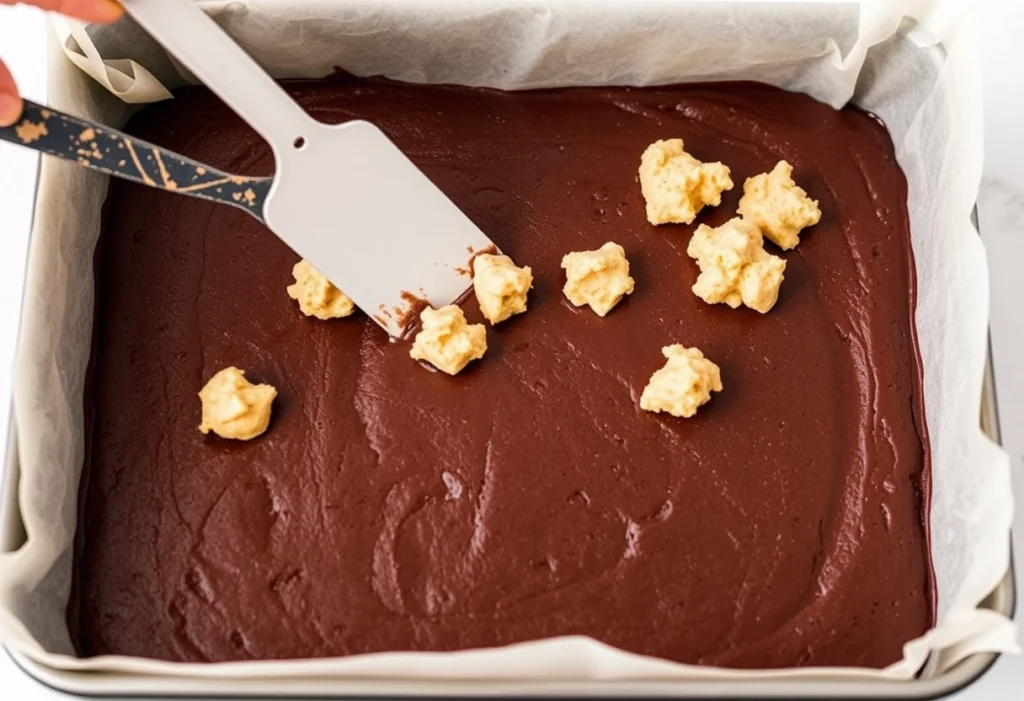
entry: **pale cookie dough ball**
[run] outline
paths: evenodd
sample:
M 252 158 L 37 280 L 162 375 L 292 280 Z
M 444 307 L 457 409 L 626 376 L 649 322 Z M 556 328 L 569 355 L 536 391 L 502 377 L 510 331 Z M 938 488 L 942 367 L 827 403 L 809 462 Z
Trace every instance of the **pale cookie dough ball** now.
M 353 301 L 304 259 L 294 265 L 292 273 L 296 282 L 286 288 L 290 297 L 298 301 L 301 310 L 305 315 L 315 317 L 322 320 L 351 316 L 355 309 Z
M 704 357 L 699 349 L 675 344 L 663 348 L 662 353 L 667 360 L 665 366 L 653 374 L 641 396 L 640 405 L 643 410 L 668 413 L 674 416 L 688 418 L 696 414 L 698 408 L 709 401 L 712 391 L 719 392 L 723 390 L 719 366 Z
M 725 303 L 734 309 L 743 304 L 762 313 L 768 312 L 776 303 L 786 264 L 783 259 L 769 254 L 764 250 L 763 239 L 757 226 L 740 218 L 735 218 L 716 228 L 700 225 L 687 248 L 688 255 L 697 260 L 701 273 L 691 290 L 708 304 Z
M 764 235 L 784 250 L 789 250 L 799 245 L 799 235 L 802 229 L 816 224 L 820 221 L 821 213 L 817 201 L 810 199 L 805 191 L 792 180 L 792 166 L 784 160 L 779 162 L 771 172 L 758 175 L 746 180 L 743 195 L 737 210 L 742 217 L 758 226 Z
M 480 254 L 473 261 L 473 278 L 474 290 L 482 313 L 493 325 L 505 320 L 512 316 L 527 311 L 527 295 L 532 286 L 533 279 L 531 267 L 517 267 L 510 257 L 504 255 Z
M 469 362 L 483 357 L 487 349 L 486 330 L 483 324 L 468 324 L 462 309 L 455 305 L 449 305 L 436 310 L 430 308 L 424 309 L 420 316 L 422 327 L 414 340 L 410 355 L 414 359 L 427 361 L 437 368 L 451 375 L 459 373 Z
M 205 435 L 211 431 L 226 439 L 248 440 L 263 434 L 269 425 L 272 404 L 278 392 L 273 386 L 263 384 L 254 385 L 244 378 L 244 371 L 229 366 L 215 374 L 199 393 L 202 404 L 202 422 L 199 429 Z
M 613 242 L 607 242 L 599 250 L 575 252 L 564 255 L 560 266 L 566 271 L 566 282 L 562 292 L 576 308 L 588 304 L 594 312 L 603 318 L 625 295 L 633 293 L 635 282 L 629 274 L 630 267 L 623 248 Z
M 642 155 L 639 175 L 643 195 L 646 201 L 647 220 L 652 224 L 677 223 L 690 224 L 705 205 L 718 206 L 721 202 L 721 192 L 734 188 L 729 168 L 720 163 L 703 163 L 685 151 L 682 139 L 657 140 L 647 148 Z

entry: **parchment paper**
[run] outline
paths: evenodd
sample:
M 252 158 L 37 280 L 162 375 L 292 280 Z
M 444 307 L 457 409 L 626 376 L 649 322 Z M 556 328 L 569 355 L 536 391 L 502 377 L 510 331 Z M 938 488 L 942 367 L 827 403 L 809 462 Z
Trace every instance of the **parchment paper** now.
M 885 670 L 814 669 L 741 672 L 689 666 L 624 653 L 585 638 L 563 638 L 480 651 L 453 653 L 387 653 L 328 660 L 194 665 L 118 657 L 75 659 L 63 616 L 69 593 L 78 479 L 83 461 L 82 383 L 92 340 L 92 256 L 107 179 L 52 159 L 43 160 L 28 274 L 14 394 L 20 469 L 17 503 L 27 539 L 17 550 L 0 555 L 0 611 L 5 645 L 51 668 L 230 678 L 291 677 L 422 679 L 692 679 L 752 677 L 910 678 L 932 650 L 940 650 L 944 668 L 976 651 L 1015 651 L 1017 635 L 1011 622 L 977 606 L 1007 571 L 1012 503 L 1007 456 L 982 435 L 978 422 L 988 318 L 988 277 L 983 248 L 970 220 L 982 171 L 980 77 L 970 21 L 944 0 L 866 0 L 858 21 L 857 6 L 734 3 L 595 2 L 589 3 L 515 2 L 395 3 L 257 0 L 202 3 L 243 46 L 277 77 L 322 77 L 338 65 L 358 75 L 381 74 L 404 81 L 457 83 L 510 89 L 573 85 L 646 84 L 732 79 L 758 80 L 807 93 L 838 108 L 849 100 L 880 115 L 888 125 L 907 179 L 919 294 L 917 320 L 932 459 L 931 550 L 937 579 L 938 627 L 904 647 L 904 659 Z M 156 102 L 185 80 L 165 54 L 130 23 L 90 31 L 62 22 L 51 65 L 50 103 L 57 108 L 118 126 L 128 115 L 127 103 Z

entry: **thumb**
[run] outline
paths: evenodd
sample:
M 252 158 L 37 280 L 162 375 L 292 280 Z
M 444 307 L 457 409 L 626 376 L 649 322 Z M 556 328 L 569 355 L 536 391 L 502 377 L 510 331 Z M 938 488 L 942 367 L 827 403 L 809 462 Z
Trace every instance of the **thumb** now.
M 117 0 L 57 0 L 57 2 L 42 3 L 37 0 L 28 0 L 29 4 L 38 4 L 46 9 L 50 9 L 74 17 L 91 22 L 112 22 L 119 18 L 124 12 L 123 8 Z M 47 8 L 48 4 L 56 6 Z
M 22 102 L 18 94 L 14 80 L 6 66 L 0 60 L 0 127 L 10 126 L 18 119 L 22 111 Z

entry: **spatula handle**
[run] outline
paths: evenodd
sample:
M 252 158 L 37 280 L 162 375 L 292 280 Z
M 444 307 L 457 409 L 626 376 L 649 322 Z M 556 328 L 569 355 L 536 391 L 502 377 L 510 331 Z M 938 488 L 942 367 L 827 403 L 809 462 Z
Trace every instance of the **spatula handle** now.
M 278 157 L 285 149 L 301 148 L 318 124 L 304 112 L 270 76 L 210 18 L 190 0 L 123 0 L 123 4 L 130 15 L 199 79 L 268 141 Z
M 71 116 L 26 100 L 21 117 L 12 127 L 0 128 L 0 139 L 66 159 L 105 173 L 164 190 L 229 204 L 244 210 L 261 220 L 265 201 L 271 185 L 271 179 L 239 176 L 224 172 L 99 124 Z

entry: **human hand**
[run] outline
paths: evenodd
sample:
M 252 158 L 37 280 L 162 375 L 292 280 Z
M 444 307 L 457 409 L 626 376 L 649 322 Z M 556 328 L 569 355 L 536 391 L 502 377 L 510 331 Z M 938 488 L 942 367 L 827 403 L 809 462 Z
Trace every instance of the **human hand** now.
M 21 1 L 25 4 L 35 6 L 45 10 L 58 12 L 87 21 L 104 23 L 116 20 L 123 14 L 123 9 L 119 3 L 114 0 L 0 0 L 0 5 L 14 5 Z M 12 76 L 4 63 L 0 59 L 0 127 L 9 126 L 17 120 L 22 110 L 22 103 Z

